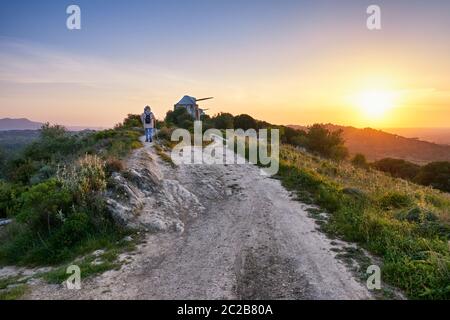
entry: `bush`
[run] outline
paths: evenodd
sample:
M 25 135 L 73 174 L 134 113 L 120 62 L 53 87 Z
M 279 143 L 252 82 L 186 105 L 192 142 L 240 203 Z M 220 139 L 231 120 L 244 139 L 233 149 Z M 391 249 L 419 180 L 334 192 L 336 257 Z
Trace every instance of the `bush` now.
M 428 185 L 446 192 L 450 192 L 450 162 L 446 161 L 444 162 L 433 162 L 426 165 L 421 168 L 416 176 L 415 175 L 414 181 L 420 184 L 429 186 Z
M 355 155 L 351 161 L 352 164 L 357 167 L 367 169 L 369 166 L 367 162 L 366 158 L 363 154 L 359 154 L 359 153 Z
M 106 160 L 105 166 L 105 170 L 108 176 L 115 172 L 120 172 L 124 170 L 124 165 L 122 161 L 118 159 L 114 158 L 110 158 Z
M 18 201 L 21 205 L 15 220 L 22 226 L 9 233 L 9 238 L 0 247 L 0 261 L 19 263 L 55 263 L 74 256 L 79 252 L 76 248 L 89 239 L 101 238 L 112 232 L 118 232 L 106 208 L 102 194 L 106 187 L 105 163 L 97 155 L 84 155 L 70 169 L 64 168 L 59 171 L 57 177 L 48 180 L 31 187 L 26 191 L 22 193 Z
M 69 190 L 75 195 L 80 204 L 84 204 L 89 198 L 93 194 L 104 191 L 106 188 L 105 162 L 96 155 L 86 155 L 79 159 L 75 165 L 69 168 L 65 166 L 58 174 L 58 180 Z
M 371 165 L 378 170 L 389 173 L 394 177 L 411 180 L 416 176 L 420 169 L 420 166 L 407 161 L 400 159 L 387 158 L 376 161 Z
M 67 132 L 65 128 L 59 125 L 50 125 L 47 123 L 42 126 L 40 130 L 40 138 L 26 147 L 24 151 L 24 158 L 34 161 L 39 161 L 60 160 L 75 152 L 80 145 L 76 137 L 72 133 Z
M 52 246 L 55 247 L 63 247 L 70 248 L 89 235 L 92 228 L 91 228 L 89 216 L 85 213 L 74 212 L 67 217 L 61 227 L 55 232 L 51 238 Z
M 13 193 L 12 186 L 6 182 L 0 181 L 0 218 L 6 218 L 9 214 L 11 206 L 13 206 L 14 201 L 14 197 Z
M 171 141 L 171 137 L 174 130 L 173 128 L 166 127 L 162 127 L 158 132 L 156 136 L 157 136 L 157 138 L 168 141 Z
M 72 194 L 67 190 L 63 188 L 61 183 L 54 179 L 49 180 L 32 187 L 21 195 L 20 200 L 22 205 L 17 217 L 17 221 L 27 225 L 29 230 L 40 234 L 41 236 L 46 235 L 50 235 L 53 229 L 61 225 L 64 219 L 64 215 L 71 211 L 71 207 L 73 200 Z

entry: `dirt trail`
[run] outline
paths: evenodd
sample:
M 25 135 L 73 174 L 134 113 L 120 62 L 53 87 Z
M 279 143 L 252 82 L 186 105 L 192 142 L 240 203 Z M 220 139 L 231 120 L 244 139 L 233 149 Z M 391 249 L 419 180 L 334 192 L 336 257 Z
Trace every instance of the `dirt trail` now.
M 341 261 L 337 260 L 330 240 L 317 230 L 317 224 L 306 214 L 306 205 L 293 200 L 278 180 L 260 175 L 260 169 L 250 164 L 238 165 L 180 165 L 174 169 L 161 160 L 150 145 L 135 154 L 128 164 L 136 170 L 148 168 L 159 182 L 159 190 L 149 190 L 142 201 L 142 211 L 137 219 L 144 225 L 160 226 L 147 234 L 145 241 L 134 254 L 124 257 L 132 261 L 118 270 L 111 270 L 97 277 L 83 281 L 81 290 L 67 290 L 61 285 L 36 284 L 25 298 L 38 299 L 370 299 L 371 295 L 363 284 L 359 283 Z M 150 158 L 147 163 L 143 160 Z

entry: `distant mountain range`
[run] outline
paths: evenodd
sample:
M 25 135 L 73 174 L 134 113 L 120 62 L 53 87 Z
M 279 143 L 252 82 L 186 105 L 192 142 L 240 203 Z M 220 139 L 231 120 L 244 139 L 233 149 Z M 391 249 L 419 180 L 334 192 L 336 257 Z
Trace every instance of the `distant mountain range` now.
M 2 118 L 4 119 L 0 119 L 0 129 L 1 131 L 10 130 L 36 130 L 40 128 L 43 124 L 43 123 L 31 121 L 25 118 L 14 119 L 10 118 Z
M 0 131 L 19 130 L 37 130 L 42 127 L 43 123 L 39 122 L 32 121 L 28 119 L 24 118 L 4 118 L 0 120 Z M 67 129 L 71 131 L 81 131 L 86 129 L 99 130 L 105 129 L 101 127 L 75 126 L 68 126 Z
M 424 164 L 436 161 L 450 161 L 450 145 L 438 144 L 420 140 L 416 138 L 408 138 L 379 130 L 368 128 L 361 129 L 348 126 L 342 126 L 331 124 L 324 124 L 331 132 L 342 128 L 345 143 L 351 154 L 361 153 L 365 155 L 368 160 L 373 161 L 385 158 L 397 158 L 407 160 L 419 164 Z M 307 126 L 289 125 L 289 127 L 296 129 L 307 130 Z

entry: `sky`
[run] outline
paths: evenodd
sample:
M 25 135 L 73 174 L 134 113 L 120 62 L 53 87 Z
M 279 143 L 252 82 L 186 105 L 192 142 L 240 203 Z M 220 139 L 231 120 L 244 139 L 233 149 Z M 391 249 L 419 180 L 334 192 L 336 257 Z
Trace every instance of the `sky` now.
M 70 0 L 36 1 L 9 0 L 0 2 L 0 117 L 26 118 L 66 125 L 111 126 L 119 122 L 129 113 L 140 113 L 145 105 L 149 105 L 160 120 L 183 95 L 215 98 L 200 104 L 211 115 L 219 112 L 246 113 L 271 123 L 309 125 L 315 123 L 331 123 L 361 127 L 450 127 L 450 1 L 444 0 L 339 0 L 245 0 L 146 0 Z M 67 8 L 72 3 L 81 8 L 81 30 L 70 30 L 66 28 Z M 366 9 L 371 3 L 381 7 L 381 30 L 368 30 Z

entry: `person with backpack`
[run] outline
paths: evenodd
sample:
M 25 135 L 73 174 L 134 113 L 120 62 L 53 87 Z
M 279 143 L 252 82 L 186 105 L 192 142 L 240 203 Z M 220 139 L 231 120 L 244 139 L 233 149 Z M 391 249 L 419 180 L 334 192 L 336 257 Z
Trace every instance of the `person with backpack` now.
M 155 127 L 155 118 L 149 106 L 144 107 L 144 112 L 141 116 L 141 120 L 143 124 L 145 130 L 146 142 L 152 142 L 153 140 L 153 131 Z

